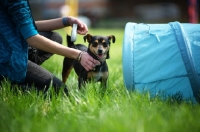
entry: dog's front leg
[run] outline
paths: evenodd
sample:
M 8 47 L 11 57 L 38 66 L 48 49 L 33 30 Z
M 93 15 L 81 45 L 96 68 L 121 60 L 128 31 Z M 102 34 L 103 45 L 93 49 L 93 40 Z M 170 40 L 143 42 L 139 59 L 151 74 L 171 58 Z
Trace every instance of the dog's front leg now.
M 86 83 L 89 81 L 82 79 L 84 78 L 80 78 L 78 83 L 80 83 L 78 85 L 80 91 L 81 89 L 86 87 Z
M 105 89 L 107 88 L 107 79 L 102 79 L 101 82 L 101 86 L 104 90 Z
M 107 88 L 107 79 L 103 79 L 99 82 L 101 82 L 101 90 L 100 94 L 101 98 L 103 98 L 106 92 Z
M 66 83 L 67 79 L 68 78 L 71 71 L 73 67 L 73 61 L 75 60 L 68 58 L 65 57 L 63 61 L 62 77 L 62 82 L 65 83 Z
M 82 87 L 83 81 L 83 79 L 80 75 L 78 78 L 78 83 L 79 91 Z

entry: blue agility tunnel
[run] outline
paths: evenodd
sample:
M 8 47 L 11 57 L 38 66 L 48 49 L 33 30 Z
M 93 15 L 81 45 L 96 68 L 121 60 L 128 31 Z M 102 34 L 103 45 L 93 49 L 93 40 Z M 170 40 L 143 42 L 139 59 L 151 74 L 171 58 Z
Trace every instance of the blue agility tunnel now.
M 167 97 L 177 95 L 183 99 L 200 102 L 200 24 L 191 24 L 187 23 L 171 22 L 167 24 L 139 24 L 130 22 L 126 24 L 125 29 L 124 35 L 122 55 L 123 67 L 123 73 L 124 81 L 125 85 L 128 90 L 136 90 L 140 92 L 149 92 L 151 96 L 155 96 L 160 95 Z

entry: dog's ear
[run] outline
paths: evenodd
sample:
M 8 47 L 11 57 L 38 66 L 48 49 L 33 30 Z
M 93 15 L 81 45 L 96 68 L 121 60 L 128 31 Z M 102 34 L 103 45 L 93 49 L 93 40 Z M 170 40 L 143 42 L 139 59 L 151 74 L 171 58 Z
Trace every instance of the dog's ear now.
M 108 37 L 109 42 L 112 38 L 112 43 L 115 43 L 115 39 L 116 40 L 114 35 L 111 35 L 109 36 Z M 108 50 L 106 59 L 109 59 L 110 57 L 109 51 Z
M 92 38 L 92 35 L 90 34 L 88 34 L 84 36 L 84 42 L 86 42 L 86 39 L 89 44 Z
M 115 43 L 115 39 L 116 40 L 114 35 L 111 35 L 109 36 L 108 37 L 109 42 L 112 38 L 112 43 Z
M 107 54 L 106 59 L 110 59 L 110 55 L 108 50 Z

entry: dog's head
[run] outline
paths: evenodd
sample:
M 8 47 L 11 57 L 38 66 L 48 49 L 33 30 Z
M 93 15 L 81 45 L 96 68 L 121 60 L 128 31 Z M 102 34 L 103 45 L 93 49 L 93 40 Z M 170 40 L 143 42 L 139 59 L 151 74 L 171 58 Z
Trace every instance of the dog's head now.
M 115 37 L 114 35 L 106 36 L 93 36 L 90 34 L 86 34 L 88 35 L 84 36 L 84 40 L 86 43 L 86 39 L 89 44 L 88 49 L 89 52 L 93 54 L 101 61 L 105 61 L 105 60 L 110 58 L 109 52 L 110 48 L 111 41 L 110 43 L 111 39 L 113 44 L 114 42 L 115 44 Z

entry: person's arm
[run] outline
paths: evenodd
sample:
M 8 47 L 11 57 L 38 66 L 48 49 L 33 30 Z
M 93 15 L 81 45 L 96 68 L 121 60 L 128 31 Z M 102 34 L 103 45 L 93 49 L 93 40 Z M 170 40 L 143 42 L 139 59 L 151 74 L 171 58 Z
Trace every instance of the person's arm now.
M 61 45 L 44 37 L 40 35 L 36 35 L 31 37 L 26 40 L 30 46 L 34 47 L 41 50 L 56 54 L 64 56 L 70 58 L 77 59 L 79 55 L 81 52 L 82 51 L 78 50 Z M 88 70 L 92 70 L 95 66 L 96 65 L 100 64 L 100 62 L 96 60 L 95 60 L 86 52 L 85 51 L 82 55 L 80 62 L 83 67 L 88 71 Z
M 35 21 L 38 31 L 50 31 L 66 27 L 67 26 L 71 26 L 75 23 L 76 24 L 78 24 L 77 33 L 82 34 L 86 34 L 88 31 L 88 29 L 86 25 L 78 19 L 74 17 L 68 16 L 70 17 L 59 18 L 47 20 Z
M 13 26 L 15 27 L 17 31 L 19 31 L 23 38 L 26 39 L 37 34 L 38 34 L 38 30 L 37 32 L 35 25 L 34 27 L 33 19 L 29 8 L 28 2 L 24 0 L 2 0 L 1 3 L 4 7 L 11 18 L 11 19 L 9 20 L 13 22 Z
M 62 18 L 56 18 L 58 19 L 43 20 L 39 21 L 35 21 L 36 26 L 38 31 L 50 31 L 62 28 L 66 27 L 63 25 Z
M 33 21 L 30 10 L 26 9 L 29 8 L 27 1 L 15 0 L 11 0 L 13 1 L 1 1 L 1 2 L 7 10 L 11 17 L 15 25 L 20 32 L 22 36 L 27 42 L 30 46 L 43 50 L 48 52 L 57 54 L 71 58 L 76 59 L 79 55 L 81 51 L 69 48 L 65 46 L 59 44 L 38 34 L 38 32 L 35 27 L 33 23 Z M 93 59 L 89 54 L 85 53 L 83 53 L 80 62 L 83 67 L 87 70 L 89 70 L 93 69 L 94 65 L 97 64 L 101 64 L 98 61 Z M 60 19 L 56 20 L 51 20 L 47 22 L 43 22 L 41 21 L 37 24 L 36 24 L 38 29 L 43 30 L 48 30 L 53 24 L 57 24 L 53 28 L 58 27 L 56 28 L 63 26 L 64 28 L 64 25 Z M 74 23 L 78 23 L 78 31 L 76 31 L 80 34 L 86 34 L 88 30 L 86 25 L 79 20 L 73 17 L 69 17 L 69 18 L 68 22 L 70 26 Z M 23 12 L 20 10 L 24 9 Z M 47 26 L 44 25 L 47 24 Z

